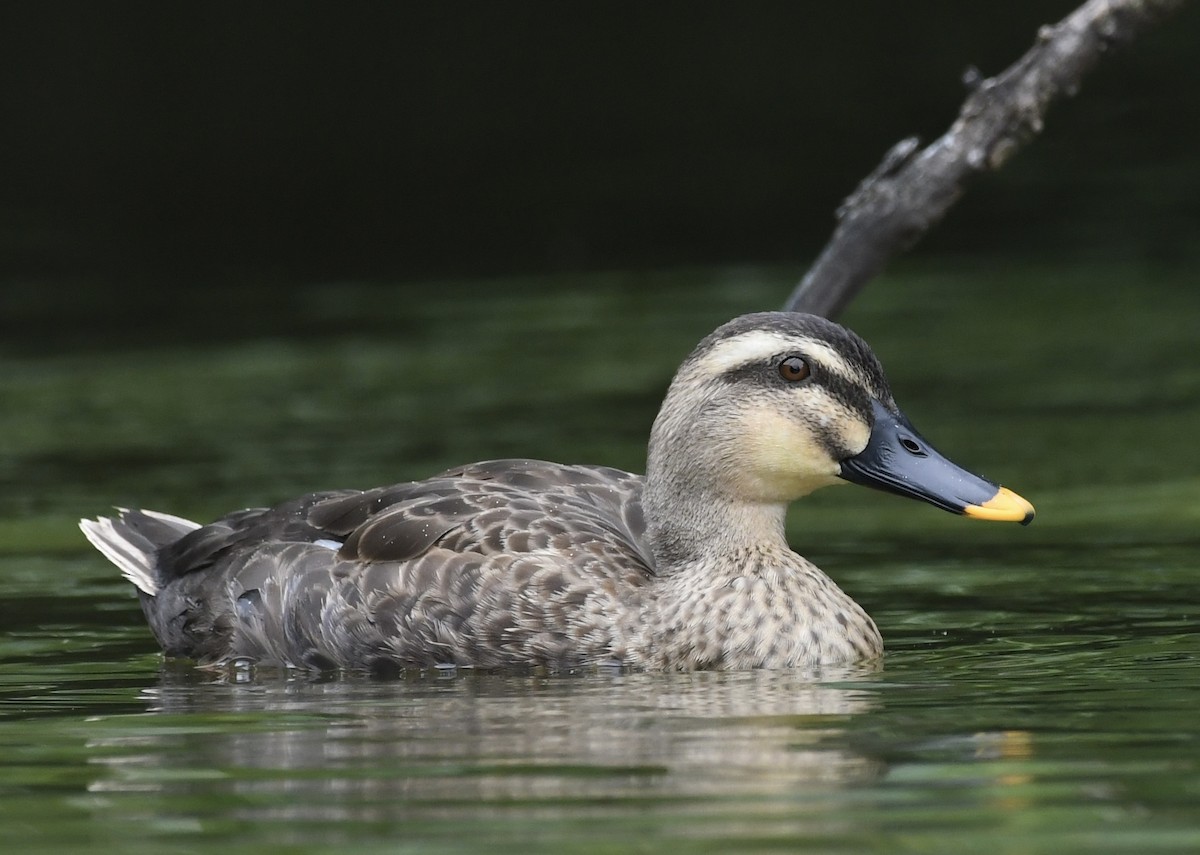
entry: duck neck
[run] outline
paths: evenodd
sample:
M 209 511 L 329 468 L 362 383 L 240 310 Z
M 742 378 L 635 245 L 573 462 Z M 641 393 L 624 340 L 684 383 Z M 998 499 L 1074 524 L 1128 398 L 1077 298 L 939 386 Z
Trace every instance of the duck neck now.
M 673 575 L 683 568 L 701 562 L 725 561 L 736 567 L 738 558 L 745 560 L 748 556 L 790 552 L 784 533 L 786 505 L 779 503 L 753 503 L 703 484 L 690 483 L 690 479 L 653 477 L 664 473 L 648 474 L 643 501 L 647 526 L 647 535 L 655 560 L 656 572 L 661 576 Z

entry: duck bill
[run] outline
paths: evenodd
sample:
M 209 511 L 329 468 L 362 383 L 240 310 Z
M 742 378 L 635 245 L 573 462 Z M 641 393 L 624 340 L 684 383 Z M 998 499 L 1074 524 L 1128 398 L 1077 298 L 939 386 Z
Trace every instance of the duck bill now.
M 862 452 L 841 462 L 840 476 L 849 481 L 925 501 L 945 510 L 979 519 L 1031 523 L 1035 514 L 1033 506 L 1017 494 L 962 468 L 939 453 L 918 433 L 902 413 L 890 411 L 876 400 L 873 405 L 875 418 L 869 442 Z

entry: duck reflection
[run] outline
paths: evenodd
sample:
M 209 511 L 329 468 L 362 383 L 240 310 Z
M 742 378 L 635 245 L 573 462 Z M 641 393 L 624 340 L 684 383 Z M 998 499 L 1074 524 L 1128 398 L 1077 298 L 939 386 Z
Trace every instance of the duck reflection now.
M 242 684 L 189 669 L 165 670 L 158 685 L 143 694 L 151 716 L 137 717 L 139 728 L 92 741 L 101 772 L 90 788 L 94 792 L 158 792 L 173 799 L 195 793 L 220 794 L 238 818 L 399 819 L 420 811 L 486 810 L 520 801 L 529 809 L 559 812 L 601 800 L 766 796 L 787 794 L 811 785 L 875 780 L 884 771 L 880 761 L 848 751 L 839 735 L 848 718 L 870 710 L 877 704 L 871 665 L 810 672 L 791 671 L 708 672 L 672 675 L 624 674 L 577 677 L 432 676 L 399 681 L 258 679 Z

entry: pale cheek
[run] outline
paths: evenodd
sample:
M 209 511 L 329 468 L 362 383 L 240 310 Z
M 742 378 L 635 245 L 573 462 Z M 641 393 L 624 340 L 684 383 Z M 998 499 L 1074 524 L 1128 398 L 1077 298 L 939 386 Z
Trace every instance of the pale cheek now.
M 821 487 L 836 482 L 840 467 L 815 440 L 812 435 L 788 419 L 767 414 L 757 414 L 745 424 L 744 440 L 738 456 L 744 459 L 735 463 L 737 479 L 746 498 L 762 501 L 789 501 Z
M 871 432 L 870 426 L 856 419 L 844 418 L 840 427 L 841 434 L 846 440 L 846 447 L 854 454 L 860 453 L 869 443 Z

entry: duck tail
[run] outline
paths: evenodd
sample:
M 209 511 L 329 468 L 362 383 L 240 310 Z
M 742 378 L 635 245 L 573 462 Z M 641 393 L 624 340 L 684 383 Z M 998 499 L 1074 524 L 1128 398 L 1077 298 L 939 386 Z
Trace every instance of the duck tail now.
M 156 595 L 160 587 L 156 553 L 164 546 L 174 542 L 188 533 L 200 527 L 197 523 L 165 513 L 143 510 L 120 509 L 116 518 L 103 517 L 80 520 L 79 527 L 90 543 L 121 570 L 123 576 L 145 594 L 151 596 Z

